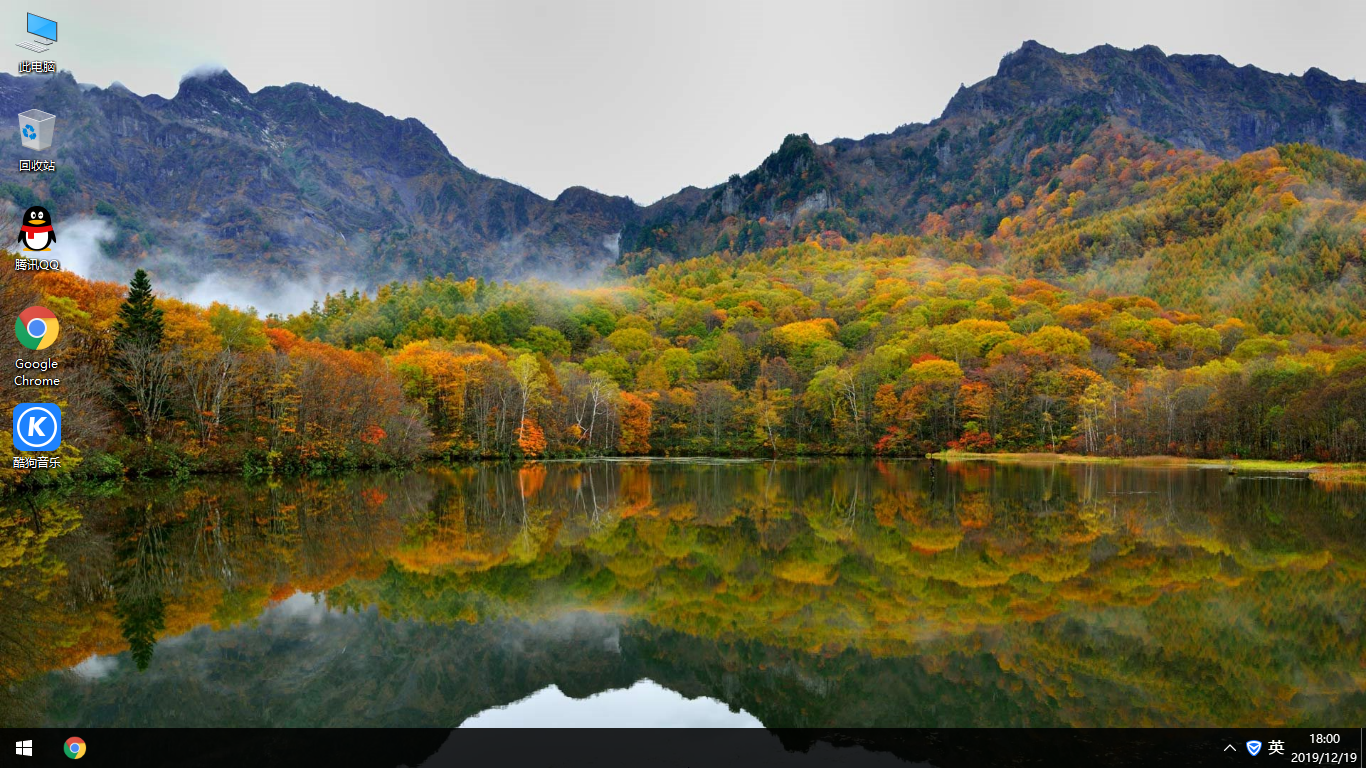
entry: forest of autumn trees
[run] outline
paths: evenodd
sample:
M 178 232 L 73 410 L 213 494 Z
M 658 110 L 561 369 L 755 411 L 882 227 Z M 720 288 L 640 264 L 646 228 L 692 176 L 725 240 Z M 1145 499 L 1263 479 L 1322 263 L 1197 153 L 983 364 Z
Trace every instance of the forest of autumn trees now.
M 754 253 L 723 253 L 656 267 L 643 275 L 591 289 L 436 277 L 384 286 L 373 295 L 335 294 L 295 317 L 266 319 L 225 305 L 199 307 L 157 294 L 141 271 L 128 288 L 57 273 L 6 274 L 2 293 L 7 306 L 47 305 L 62 319 L 63 408 L 72 411 L 68 471 L 93 475 L 211 471 L 312 472 L 443 458 L 663 455 L 922 454 L 945 449 L 1354 461 L 1366 460 L 1366 302 L 1361 295 L 1366 224 L 1366 163 L 1298 144 L 1270 149 L 1222 164 L 1172 152 L 1136 164 L 1123 158 L 1082 156 L 1028 199 L 1002 203 L 1014 211 L 990 238 L 953 234 L 952 211 L 920 236 L 874 236 L 852 244 L 833 231 Z M 1111 202 L 1091 211 L 1086 193 Z
M 661 267 L 628 286 L 558 294 L 548 302 L 549 286 L 498 286 L 439 279 L 384 289 L 376 299 L 342 295 L 284 324 L 299 334 L 387 353 L 409 396 L 424 406 L 441 452 L 455 456 L 517 455 L 525 417 L 539 426 L 546 451 L 555 455 L 607 452 L 688 454 L 867 453 L 914 455 L 945 448 L 1070 450 L 1115 455 L 1159 453 L 1351 460 L 1364 456 L 1361 414 L 1366 412 L 1366 349 L 1347 339 L 1263 335 L 1241 320 L 1183 314 L 1141 297 L 1078 296 L 1043 281 L 924 259 L 914 238 L 876 238 L 856 246 L 829 248 L 815 242 L 743 257 L 718 256 Z
M 50 391 L 64 414 L 63 468 L 33 476 L 44 481 L 75 475 L 92 477 L 208 471 L 321 471 L 413 461 L 424 455 L 428 433 L 380 357 L 298 338 L 286 330 L 268 326 L 253 314 L 217 304 L 204 308 L 152 294 L 149 278 L 140 269 L 129 287 L 89 281 L 65 272 L 26 276 L 7 273 L 0 283 L 0 301 L 6 306 L 46 305 L 61 317 L 60 358 L 61 387 Z M 8 405 L 37 396 L 36 390 L 7 389 Z M 24 470 L 6 474 L 6 485 L 24 479 Z M 47 353 L 25 352 L 25 358 L 49 357 Z

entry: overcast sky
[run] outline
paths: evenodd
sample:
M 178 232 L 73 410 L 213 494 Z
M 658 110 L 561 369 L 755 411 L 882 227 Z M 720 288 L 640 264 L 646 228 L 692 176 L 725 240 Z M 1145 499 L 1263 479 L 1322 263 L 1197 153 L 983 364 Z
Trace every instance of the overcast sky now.
M 1061 51 L 1078 52 L 1106 42 L 1126 49 L 1152 43 L 1169 53 L 1210 53 L 1277 72 L 1300 74 L 1313 65 L 1343 79 L 1366 80 L 1366 2 L 1057 2 L 875 2 L 871 0 L 670 2 L 338 0 L 307 2 L 284 0 L 38 0 L 8 7 L 11 44 L 24 38 L 25 9 L 58 21 L 60 39 L 49 55 L 79 80 L 104 87 L 118 80 L 135 92 L 173 96 L 184 73 L 209 64 L 226 67 L 251 90 L 297 80 L 398 117 L 416 117 L 436 132 L 455 156 L 482 173 L 507 179 L 551 198 L 575 183 L 647 203 L 687 185 L 708 186 L 755 167 L 789 133 L 808 133 L 817 141 L 860 136 L 935 118 L 961 83 L 971 84 L 993 74 L 1001 57 L 1030 37 Z

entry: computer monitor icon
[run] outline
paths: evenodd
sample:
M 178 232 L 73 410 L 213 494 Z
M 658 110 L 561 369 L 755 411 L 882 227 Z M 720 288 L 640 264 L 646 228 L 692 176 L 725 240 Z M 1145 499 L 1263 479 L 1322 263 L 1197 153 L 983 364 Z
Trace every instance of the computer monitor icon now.
M 57 22 L 29 13 L 27 15 L 27 29 L 28 33 L 40 38 L 42 38 L 41 43 L 51 44 L 57 42 L 58 37 L 57 32 Z

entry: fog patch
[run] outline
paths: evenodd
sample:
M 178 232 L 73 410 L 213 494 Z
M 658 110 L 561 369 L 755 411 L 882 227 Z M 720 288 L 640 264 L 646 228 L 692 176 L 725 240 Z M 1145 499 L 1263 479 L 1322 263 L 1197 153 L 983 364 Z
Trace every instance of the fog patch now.
M 335 276 L 326 278 L 316 270 L 301 276 L 291 276 L 279 282 L 268 284 L 262 280 L 219 272 L 215 272 L 198 281 L 187 285 L 173 281 L 163 287 L 168 293 L 189 302 L 202 305 L 218 302 L 240 308 L 254 308 L 266 314 L 290 315 L 306 311 L 314 301 L 319 301 L 327 294 L 345 291 L 352 287 L 346 280 Z
M 180 82 L 183 83 L 191 79 L 208 78 L 226 71 L 226 67 L 217 63 L 206 63 L 197 66 L 189 70 L 181 77 Z
M 103 255 L 102 244 L 113 239 L 114 231 L 106 220 L 99 218 L 78 218 L 68 223 L 57 218 L 53 229 L 58 241 L 50 248 L 50 254 L 60 261 L 63 268 L 88 279 L 127 282 L 127 277 L 120 278 L 115 275 L 125 270 Z
M 92 655 L 69 670 L 76 676 L 88 681 L 100 680 L 106 677 L 118 667 L 118 659 L 113 656 L 106 656 Z
M 606 652 L 621 654 L 621 633 L 619 619 L 614 615 L 588 611 L 571 611 L 554 616 L 547 620 L 529 624 L 518 624 L 506 626 L 503 641 L 519 653 L 527 651 L 528 644 L 539 644 L 547 641 L 580 643 L 587 647 L 597 646 Z
M 245 309 L 253 308 L 263 313 L 285 315 L 303 312 L 326 294 L 349 290 L 356 287 L 352 281 L 337 275 L 325 275 L 315 266 L 299 274 L 281 275 L 276 279 L 240 275 L 216 270 L 205 272 L 203 265 L 172 251 L 158 250 L 139 260 L 127 262 L 112 259 L 105 254 L 104 245 L 115 238 L 114 229 L 106 219 L 99 217 L 81 217 L 69 223 L 57 222 L 58 242 L 50 252 L 65 268 L 87 279 L 127 284 L 138 267 L 148 272 L 157 293 L 201 305 L 217 302 Z
M 319 625 L 331 610 L 319 596 L 305 592 L 297 592 L 286 599 L 269 607 L 263 615 L 263 618 L 300 622 L 312 626 Z
M 369 242 L 353 236 L 346 244 L 357 253 L 331 257 L 319 256 L 310 264 L 264 276 L 240 274 L 229 267 L 221 269 L 203 256 L 191 257 L 177 250 L 157 248 L 135 259 L 115 259 L 107 255 L 106 248 L 117 236 L 111 221 L 97 215 L 56 222 L 58 241 L 47 255 L 59 260 L 64 268 L 87 279 L 127 284 L 138 267 L 147 270 L 156 293 L 205 306 L 216 302 L 261 313 L 285 316 L 302 313 L 329 294 L 357 291 L 372 294 L 378 285 L 393 280 L 405 282 L 423 278 L 391 265 L 382 265 L 368 276 L 340 274 L 336 271 L 341 264 L 368 261 Z M 606 269 L 617 261 L 613 253 L 619 245 L 619 234 L 603 238 L 603 258 L 578 264 L 569 250 L 552 259 L 534 258 L 515 241 L 502 242 L 497 255 L 507 271 L 502 279 L 514 283 L 540 281 L 568 291 L 620 285 L 621 280 L 607 277 Z M 191 223 L 176 225 L 180 234 L 192 242 L 209 240 Z M 7 215 L 18 216 L 17 206 L 8 205 Z
M 604 236 L 598 244 L 601 250 L 599 255 L 586 258 L 582 252 L 574 248 L 562 246 L 539 247 L 534 249 L 526 247 L 527 234 L 520 233 L 500 241 L 489 249 L 489 264 L 496 265 L 496 272 L 485 276 L 493 279 L 514 283 L 540 280 L 567 289 L 586 289 L 600 287 L 609 283 L 605 271 L 619 260 L 620 233 Z

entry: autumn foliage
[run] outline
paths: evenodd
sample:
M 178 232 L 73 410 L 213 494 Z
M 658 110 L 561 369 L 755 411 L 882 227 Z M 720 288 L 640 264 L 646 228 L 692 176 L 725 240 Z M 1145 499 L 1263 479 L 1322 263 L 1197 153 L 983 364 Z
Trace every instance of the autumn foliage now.
M 545 452 L 546 442 L 543 432 L 532 419 L 528 418 L 522 421 L 519 440 L 519 447 L 523 455 L 529 457 L 539 457 Z
M 946 448 L 1357 461 L 1366 458 L 1366 163 L 1311 146 L 1278 146 L 1228 162 L 1160 147 L 1100 127 L 1077 156 L 1053 164 L 1032 191 L 1022 179 L 990 209 L 958 202 L 926 217 L 921 236 L 812 237 L 751 253 L 727 249 L 711 256 L 656 266 L 645 274 L 591 289 L 439 278 L 326 297 L 314 309 L 280 321 L 216 304 L 205 309 L 163 295 L 155 300 L 165 328 L 158 348 L 136 350 L 143 380 L 119 381 L 130 351 L 115 344 L 123 288 L 63 274 L 6 273 L 4 291 L 9 306 L 50 306 L 62 321 L 73 426 L 69 450 L 93 472 L 307 471 L 412 462 L 417 459 L 662 454 L 782 455 L 787 453 L 917 455 Z M 988 233 L 972 223 L 989 214 L 1000 218 Z

